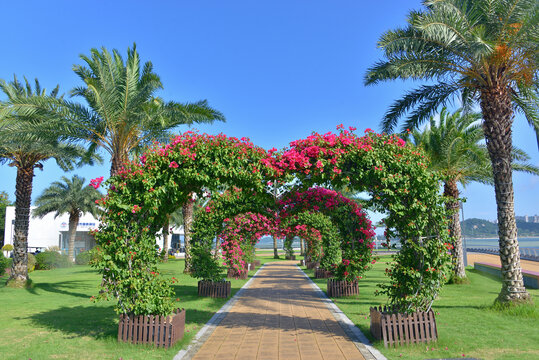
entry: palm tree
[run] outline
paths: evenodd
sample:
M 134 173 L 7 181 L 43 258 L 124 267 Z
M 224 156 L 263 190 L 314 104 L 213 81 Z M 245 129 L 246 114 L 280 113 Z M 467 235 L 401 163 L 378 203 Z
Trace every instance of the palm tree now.
M 484 136 L 480 123 L 481 113 L 464 112 L 460 109 L 451 115 L 444 106 L 437 121 L 433 115 L 428 125 L 422 132 L 414 129 L 412 133 L 414 143 L 424 149 L 430 159 L 430 169 L 442 173 L 444 180 L 444 195 L 447 199 L 446 206 L 449 217 L 449 228 L 454 248 L 452 252 L 453 260 L 453 281 L 458 283 L 464 281 L 466 277 L 464 263 L 459 212 L 459 190 L 457 184 L 465 185 L 473 181 L 488 184 L 493 184 L 491 163 L 487 149 L 483 142 Z M 524 162 L 530 159 L 526 153 L 518 149 L 513 149 L 513 169 L 538 175 L 539 169 Z
M 75 175 L 70 179 L 64 176 L 58 181 L 54 182 L 34 201 L 37 208 L 33 210 L 33 216 L 43 217 L 49 213 L 56 211 L 55 218 L 65 213 L 69 214 L 69 240 L 68 255 L 70 259 L 74 260 L 74 248 L 76 232 L 80 217 L 85 213 L 89 213 L 97 217 L 99 211 L 95 201 L 101 198 L 101 193 L 91 186 L 84 186 L 85 179 Z
M 226 120 L 222 114 L 209 106 L 206 100 L 190 103 L 165 102 L 154 94 L 163 87 L 159 76 L 153 72 L 153 65 L 148 61 L 141 67 L 139 55 L 134 44 L 132 49 L 128 49 L 126 62 L 116 49 L 111 53 L 106 49 L 91 49 L 90 56 L 80 55 L 86 66 L 76 65 L 72 68 L 85 85 L 73 89 L 70 95 L 81 97 L 86 101 L 88 108 L 77 103 L 69 103 L 70 112 L 74 114 L 77 136 L 92 141 L 92 148 L 102 147 L 111 155 L 111 175 L 115 174 L 129 158 L 129 154 L 144 147 L 153 141 L 167 136 L 167 131 L 179 125 Z
M 57 133 L 50 131 L 43 131 L 45 126 L 49 127 L 49 122 L 53 121 L 46 111 L 34 111 L 27 112 L 17 106 L 18 103 L 33 103 L 43 109 L 47 109 L 47 104 L 53 102 L 58 96 L 58 86 L 47 95 L 46 90 L 41 88 L 39 81 L 36 78 L 34 90 L 26 79 L 24 86 L 15 76 L 13 81 L 8 83 L 0 79 L 0 89 L 8 98 L 0 103 L 0 162 L 8 164 L 17 168 L 14 235 L 14 255 L 11 272 L 8 282 L 10 286 L 19 287 L 25 287 L 28 280 L 27 253 L 28 230 L 33 179 L 35 168 L 43 169 L 43 161 L 53 158 L 63 170 L 72 170 L 74 159 L 80 159 L 85 152 L 83 148 L 67 142 Z
M 483 115 L 483 127 L 488 152 L 491 159 L 498 214 L 500 256 L 502 265 L 503 283 L 498 302 L 514 302 L 527 301 L 531 298 L 524 286 L 520 263 L 520 256 L 514 212 L 514 194 L 512 180 L 512 126 L 515 110 L 521 111 L 538 135 L 539 144 L 538 78 L 537 73 L 539 66 L 538 16 L 539 4 L 536 0 L 424 0 L 424 9 L 409 13 L 408 24 L 405 28 L 389 31 L 383 34 L 379 42 L 386 59 L 377 63 L 366 72 L 365 84 L 371 85 L 382 81 L 400 79 L 422 79 L 432 82 L 408 93 L 392 105 L 382 120 L 383 129 L 388 132 L 394 128 L 401 116 L 410 113 L 403 128 L 414 128 L 437 112 L 439 108 L 459 94 L 466 108 L 474 101 L 478 101 Z

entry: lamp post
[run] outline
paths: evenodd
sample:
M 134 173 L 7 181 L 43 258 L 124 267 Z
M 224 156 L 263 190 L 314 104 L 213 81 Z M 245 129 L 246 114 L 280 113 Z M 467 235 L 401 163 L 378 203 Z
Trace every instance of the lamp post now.
M 463 247 L 463 251 L 464 265 L 465 267 L 468 265 L 467 256 L 467 252 L 466 239 L 464 233 L 464 231 L 462 231 Z M 464 226 L 464 219 L 463 202 L 460 202 L 460 206 L 462 215 L 462 222 Z M 462 229 L 464 230 L 464 228 L 462 225 Z

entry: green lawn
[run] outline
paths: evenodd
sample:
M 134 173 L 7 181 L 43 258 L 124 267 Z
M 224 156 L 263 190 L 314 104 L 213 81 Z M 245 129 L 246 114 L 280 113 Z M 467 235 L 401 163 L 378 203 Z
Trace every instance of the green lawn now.
M 394 349 L 385 349 L 382 342 L 375 343 L 375 347 L 381 351 L 388 359 L 424 359 L 473 357 L 483 359 L 524 360 L 539 359 L 539 290 L 529 289 L 537 305 L 519 309 L 517 314 L 511 314 L 507 311 L 501 312 L 490 308 L 501 287 L 501 283 L 499 279 L 469 269 L 467 273 L 472 283 L 465 285 L 448 285 L 444 286 L 439 297 L 434 303 L 433 308 L 436 312 L 439 340 L 428 345 L 418 345 L 401 347 Z M 372 340 L 370 333 L 369 307 L 378 304 L 385 304 L 386 297 L 373 295 L 377 284 L 385 280 L 384 271 L 390 258 L 384 255 L 364 277 L 360 284 L 360 295 L 355 297 L 332 299 L 342 311 Z M 322 290 L 326 291 L 326 279 L 313 279 L 313 270 L 304 270 Z
M 113 302 L 92 304 L 90 297 L 98 292 L 100 281 L 98 274 L 88 266 L 75 266 L 71 268 L 46 271 L 35 271 L 30 274 L 35 286 L 28 290 L 5 288 L 5 276 L 0 279 L 0 359 L 7 359 L 171 359 L 184 346 L 189 343 L 194 335 L 228 299 L 199 298 L 197 294 L 197 280 L 183 274 L 184 260 L 173 260 L 159 266 L 164 276 L 179 278 L 179 283 L 175 287 L 176 296 L 181 299 L 180 306 L 186 308 L 186 331 L 184 339 L 170 350 L 156 349 L 150 346 L 132 345 L 117 342 L 117 316 L 113 310 Z M 235 294 L 247 280 L 232 280 L 232 293 Z M 273 261 L 269 258 L 263 258 L 262 262 Z M 251 270 L 250 277 L 255 272 Z

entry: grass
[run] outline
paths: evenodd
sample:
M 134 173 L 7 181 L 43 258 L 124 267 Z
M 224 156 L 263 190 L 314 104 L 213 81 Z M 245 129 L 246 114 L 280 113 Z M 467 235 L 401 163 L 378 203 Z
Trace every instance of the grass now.
M 496 308 L 493 304 L 501 288 L 501 283 L 499 279 L 489 275 L 485 275 L 472 269 L 467 269 L 469 284 L 452 284 L 444 286 L 438 298 L 433 305 L 437 321 L 439 340 L 431 344 L 406 346 L 393 349 L 385 349 L 382 343 L 378 342 L 373 345 L 389 359 L 421 359 L 473 357 L 483 359 L 517 360 L 526 359 L 539 359 L 539 290 L 529 289 L 536 304 L 505 309 Z M 370 271 L 366 273 L 360 284 L 360 296 L 332 299 L 338 306 L 361 330 L 372 341 L 370 333 L 369 306 L 385 304 L 387 298 L 373 295 L 377 284 L 385 281 L 384 271 L 392 257 L 383 255 Z M 324 292 L 327 288 L 325 279 L 314 279 L 313 270 L 304 270 Z
M 170 349 L 157 349 L 153 347 L 121 343 L 117 342 L 117 329 L 118 317 L 114 311 L 112 302 L 91 303 L 90 297 L 97 294 L 100 281 L 99 275 L 90 266 L 75 266 L 71 268 L 32 272 L 33 289 L 13 289 L 5 286 L 6 276 L 0 278 L 0 325 L 1 330 L 0 345 L 0 358 L 5 359 L 170 359 L 183 347 L 187 345 L 196 333 L 228 299 L 215 299 L 197 296 L 197 280 L 183 274 L 184 260 L 172 260 L 159 266 L 161 273 L 167 277 L 176 277 L 180 281 L 174 288 L 176 295 L 180 300 L 180 306 L 186 308 L 186 332 L 183 340 Z M 231 280 L 233 296 L 248 280 Z M 261 262 L 276 261 L 269 257 L 261 257 Z M 255 273 L 251 270 L 250 277 Z

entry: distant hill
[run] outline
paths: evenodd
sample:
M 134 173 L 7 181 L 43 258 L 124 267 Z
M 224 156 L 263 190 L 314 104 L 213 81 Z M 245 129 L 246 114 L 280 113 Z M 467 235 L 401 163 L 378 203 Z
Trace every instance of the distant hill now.
M 497 237 L 497 233 L 498 229 L 497 224 L 491 222 L 483 219 L 471 218 L 461 222 L 462 231 L 464 236 L 469 237 L 476 238 L 480 238 Z M 539 236 L 539 223 L 534 223 L 518 222 L 517 220 L 518 236 Z

